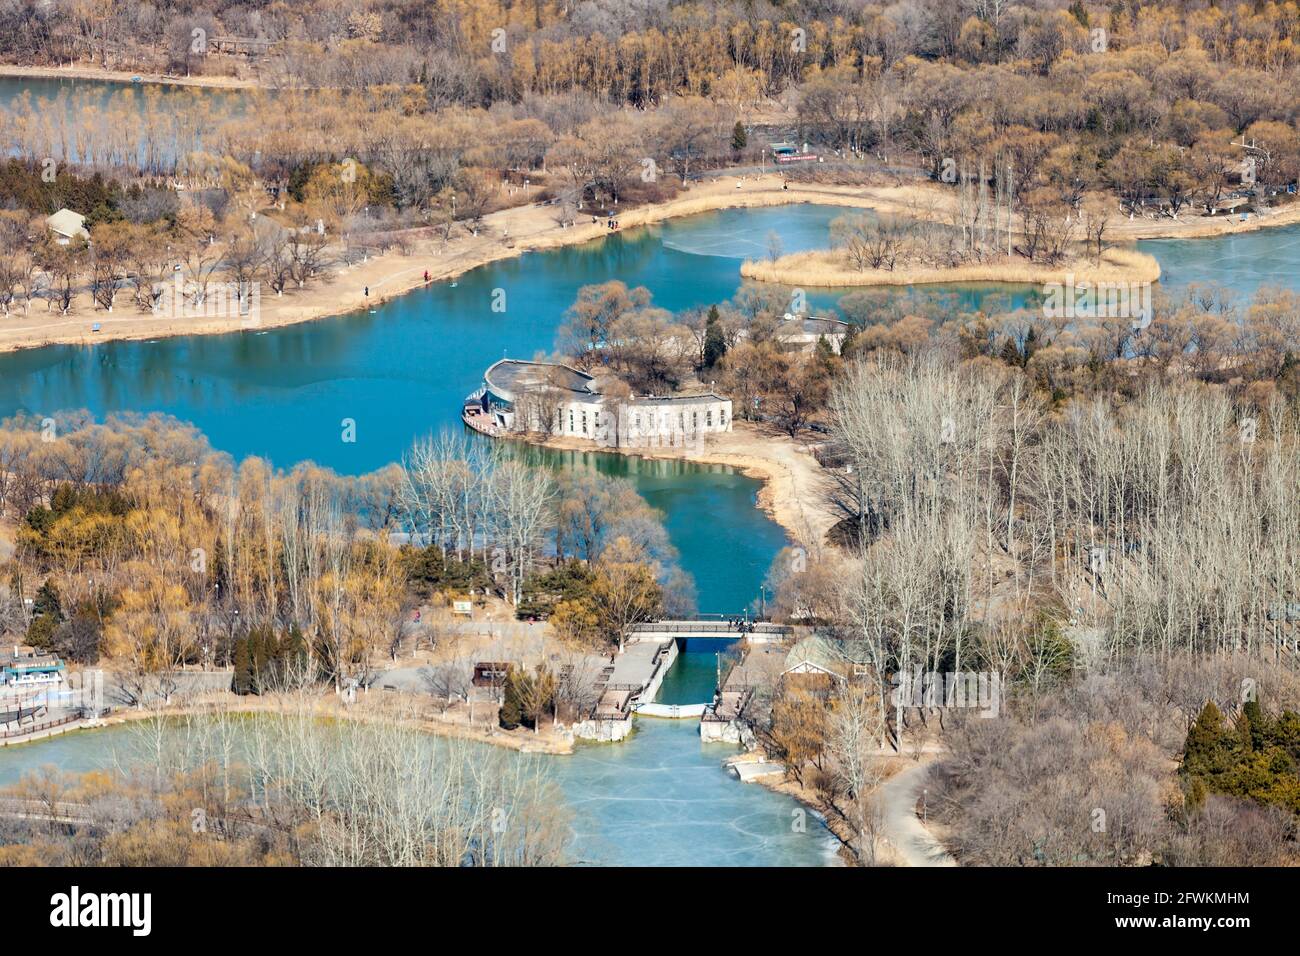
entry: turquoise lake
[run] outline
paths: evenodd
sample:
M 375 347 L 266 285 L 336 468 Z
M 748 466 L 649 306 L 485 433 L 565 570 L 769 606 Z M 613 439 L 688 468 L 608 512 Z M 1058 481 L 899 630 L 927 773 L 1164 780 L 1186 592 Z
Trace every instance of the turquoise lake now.
M 398 459 L 414 438 L 444 428 L 459 428 L 460 400 L 479 384 L 482 369 L 504 355 L 524 359 L 553 348 L 556 328 L 581 286 L 616 279 L 650 288 L 656 305 L 675 310 L 724 301 L 738 288 L 740 261 L 765 253 L 768 232 L 779 232 L 785 252 L 827 246 L 830 221 L 844 211 L 833 207 L 793 206 L 711 213 L 484 266 L 452 281 L 430 286 L 377 308 L 282 329 L 143 342 L 51 347 L 0 356 L 0 417 L 22 410 L 42 415 L 62 410 L 165 412 L 198 425 L 215 447 L 236 456 L 263 455 L 282 468 L 309 459 L 349 474 L 363 473 Z M 798 806 L 788 798 L 731 780 L 719 764 L 734 748 L 701 744 L 694 722 L 638 719 L 636 734 L 622 745 L 582 746 L 573 757 L 555 759 L 555 773 L 575 813 L 575 855 L 578 861 L 617 864 L 814 865 L 832 862 L 833 840 L 819 823 L 798 834 L 790 824 Z M 665 512 L 668 532 L 696 583 L 701 610 L 736 615 L 751 602 L 785 534 L 754 507 L 759 484 L 731 469 L 590 453 L 543 453 L 538 457 L 547 467 L 589 467 L 629 477 L 648 501 Z M 1207 240 L 1143 243 L 1167 269 L 1168 285 L 1213 279 L 1246 293 L 1265 283 L 1295 287 L 1293 263 L 1300 248 L 1300 226 Z M 0 783 L 44 762 L 79 771 L 109 764 L 124 732 L 108 729 L 0 751 Z M 717 648 L 689 644 L 659 695 L 664 702 L 696 703 L 712 692 Z M 971 310 L 995 294 L 1014 307 L 1024 296 L 1004 286 L 965 286 L 947 290 L 954 311 Z M 815 312 L 831 307 L 840 293 L 825 291 L 808 295 Z M 345 417 L 357 421 L 357 443 L 342 443 L 340 424 Z M 491 311 L 495 289 L 505 291 L 506 312 Z M 0 104 L 14 89 L 0 77 Z
M 582 286 L 616 279 L 652 290 L 655 304 L 674 310 L 726 301 L 740 286 L 739 265 L 753 253 L 754 239 L 779 230 L 787 252 L 826 246 L 831 223 L 843 211 L 832 207 L 804 206 L 716 212 L 495 263 L 365 310 L 287 328 L 87 346 L 55 346 L 0 356 L 0 417 L 21 410 L 42 415 L 65 409 L 87 409 L 98 416 L 115 411 L 161 411 L 198 425 L 215 447 L 236 456 L 260 455 L 285 468 L 306 459 L 355 475 L 399 459 L 415 438 L 445 428 L 460 429 L 459 410 L 463 397 L 479 385 L 482 371 L 500 357 L 531 358 L 554 347 L 556 329 Z M 695 580 L 702 612 L 738 615 L 748 608 L 785 534 L 754 507 L 759 484 L 731 469 L 590 453 L 547 457 L 548 463 L 587 467 L 630 477 L 651 504 L 662 510 L 683 566 Z M 957 292 L 965 308 L 975 307 L 986 290 L 976 287 Z M 814 309 L 829 309 L 838 295 L 825 292 L 809 294 Z M 341 424 L 346 417 L 356 421 L 356 443 L 343 443 Z M 505 291 L 506 312 L 492 311 L 494 290 Z
M 393 301 L 375 310 L 262 333 L 48 348 L 0 356 L 0 415 L 86 407 L 99 415 L 114 411 L 161 411 L 198 424 L 215 446 L 238 457 L 258 453 L 285 467 L 307 458 L 349 473 L 363 473 L 398 458 L 415 437 L 443 428 L 461 428 L 458 412 L 463 396 L 477 386 L 482 369 L 504 353 L 526 357 L 553 346 L 555 327 L 581 285 L 613 279 L 650 286 L 659 305 L 677 309 L 727 299 L 735 290 L 753 220 L 741 212 L 715 214 L 492 265 Z M 635 734 L 621 745 L 581 745 L 573 756 L 553 760 L 556 777 L 574 814 L 574 860 L 619 865 L 822 865 L 835 863 L 835 840 L 815 818 L 805 815 L 793 799 L 733 780 L 720 763 L 735 747 L 701 744 L 696 722 L 638 719 Z M 547 467 L 590 468 L 629 477 L 650 503 L 661 509 L 684 568 L 694 577 L 702 610 L 740 614 L 754 597 L 785 533 L 755 508 L 759 483 L 728 468 L 596 453 L 533 451 L 527 452 Z M 0 752 L 0 783 L 46 763 L 74 772 L 130 759 L 124 731 L 76 734 Z M 688 703 L 711 699 L 717 657 L 710 647 L 688 645 L 661 693 Z M 788 218 L 787 248 L 824 244 L 833 209 L 760 210 L 765 232 Z M 356 418 L 358 442 L 340 442 L 339 421 Z M 492 313 L 489 302 L 494 288 L 507 289 L 507 313 Z
M 815 816 L 803 810 L 794 800 L 751 784 L 739 784 L 722 769 L 720 762 L 737 750 L 733 746 L 701 743 L 694 721 L 639 719 L 633 737 L 621 744 L 581 745 L 571 757 L 508 756 L 512 759 L 547 760 L 546 771 L 559 787 L 573 816 L 570 860 L 576 865 L 659 866 L 835 866 L 838 842 Z M 0 787 L 17 783 L 26 772 L 50 765 L 68 773 L 129 767 L 141 760 L 142 742 L 129 724 L 99 730 L 79 731 L 31 744 L 0 749 Z M 439 739 L 430 738 L 429 746 L 441 746 Z

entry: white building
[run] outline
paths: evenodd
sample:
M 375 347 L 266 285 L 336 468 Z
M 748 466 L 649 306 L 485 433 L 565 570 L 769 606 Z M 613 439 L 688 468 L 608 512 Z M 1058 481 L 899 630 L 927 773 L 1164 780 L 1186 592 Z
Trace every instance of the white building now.
M 566 365 L 502 359 L 486 370 L 483 386 L 466 400 L 463 417 L 467 424 L 489 435 L 532 432 L 589 440 L 605 446 L 634 448 L 679 447 L 704 440 L 705 435 L 732 431 L 732 402 L 710 391 L 692 394 L 619 398 L 601 394 L 594 377 Z
M 85 217 L 67 208 L 63 208 L 46 218 L 47 227 L 55 234 L 56 240 L 60 245 L 68 245 L 74 238 L 89 239 L 89 232 L 84 228 Z
M 792 315 L 787 313 L 783 321 L 777 328 L 776 337 L 784 346 L 801 351 L 812 351 L 820 339 L 825 339 L 836 354 L 840 353 L 849 329 L 849 323 L 835 318 Z

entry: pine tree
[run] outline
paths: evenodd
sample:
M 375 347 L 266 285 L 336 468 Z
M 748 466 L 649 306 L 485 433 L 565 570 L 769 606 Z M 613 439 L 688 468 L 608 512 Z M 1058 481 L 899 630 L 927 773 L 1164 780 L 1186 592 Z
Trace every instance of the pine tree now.
M 1002 361 L 1008 365 L 1020 368 L 1023 364 L 1023 357 L 1021 352 L 1013 338 L 1009 337 L 1004 341 L 1000 356 Z
M 57 586 L 48 578 L 37 592 L 33 600 L 32 617 L 26 633 L 26 642 L 32 646 L 41 649 L 48 649 L 53 645 L 56 632 L 65 619 L 61 604 L 61 599 Z
M 1203 709 L 1191 726 L 1186 741 L 1182 769 L 1185 774 L 1194 777 L 1212 778 L 1226 770 L 1231 759 L 1231 752 L 1236 742 L 1232 734 L 1226 730 L 1223 715 L 1212 700 L 1207 702 Z
M 731 140 L 731 148 L 734 153 L 738 154 L 743 152 L 746 148 L 748 144 L 747 134 L 742 122 L 738 120 L 734 125 Z
M 502 704 L 499 711 L 499 722 L 501 727 L 508 730 L 516 729 L 522 721 L 522 711 L 519 681 L 523 673 L 512 667 L 508 672 L 504 688 Z
M 49 616 L 54 618 L 56 622 L 61 623 L 64 619 L 61 603 L 61 597 L 57 587 L 51 579 L 47 579 L 34 596 L 32 612 L 33 616 Z
M 242 637 L 236 639 L 234 645 L 232 684 L 231 691 L 238 695 L 246 695 L 253 692 L 253 686 L 252 663 L 248 638 Z
M 275 636 L 269 627 L 261 627 L 250 632 L 249 639 L 254 692 L 259 694 L 274 681 L 277 652 Z
M 294 623 L 285 635 L 281 643 L 280 654 L 280 663 L 281 673 L 296 673 L 307 665 L 308 658 L 306 640 L 298 624 Z
M 719 313 L 716 305 L 710 307 L 706 322 L 706 326 L 702 358 L 703 364 L 706 369 L 712 369 L 725 355 L 727 351 L 727 346 L 721 327 Z
M 1274 736 L 1272 723 L 1263 712 L 1258 700 L 1246 701 L 1242 708 L 1241 721 L 1245 724 L 1244 739 L 1248 750 L 1262 751 L 1274 743 Z

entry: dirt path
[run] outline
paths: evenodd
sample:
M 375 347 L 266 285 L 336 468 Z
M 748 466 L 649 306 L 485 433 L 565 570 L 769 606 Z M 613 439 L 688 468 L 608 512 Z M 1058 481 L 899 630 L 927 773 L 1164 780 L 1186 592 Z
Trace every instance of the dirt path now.
M 192 86 L 219 89 L 241 89 L 256 88 L 261 85 L 255 80 L 231 76 L 213 75 L 192 76 L 149 74 L 107 69 L 90 64 L 80 63 L 67 66 L 32 66 L 0 63 L 0 76 L 84 80 L 124 83 L 132 83 L 138 75 L 142 83 L 167 85 Z
M 885 783 L 881 789 L 883 818 L 883 835 L 897 855 L 902 865 L 918 867 L 945 867 L 956 866 L 956 861 L 925 827 L 915 812 L 916 802 L 921 798 L 932 764 L 925 761 L 898 774 Z

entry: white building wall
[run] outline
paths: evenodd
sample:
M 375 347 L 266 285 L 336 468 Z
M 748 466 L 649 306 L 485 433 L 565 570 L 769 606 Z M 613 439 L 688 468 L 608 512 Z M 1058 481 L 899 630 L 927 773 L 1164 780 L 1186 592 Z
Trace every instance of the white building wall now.
M 609 447 L 678 447 L 703 440 L 706 435 L 732 431 L 732 404 L 730 400 L 709 397 L 696 402 L 673 401 L 608 404 L 603 402 L 563 401 L 556 406 L 549 428 L 552 435 L 590 440 Z M 530 430 L 543 430 L 537 415 L 533 415 Z M 524 428 L 520 421 L 516 427 Z

